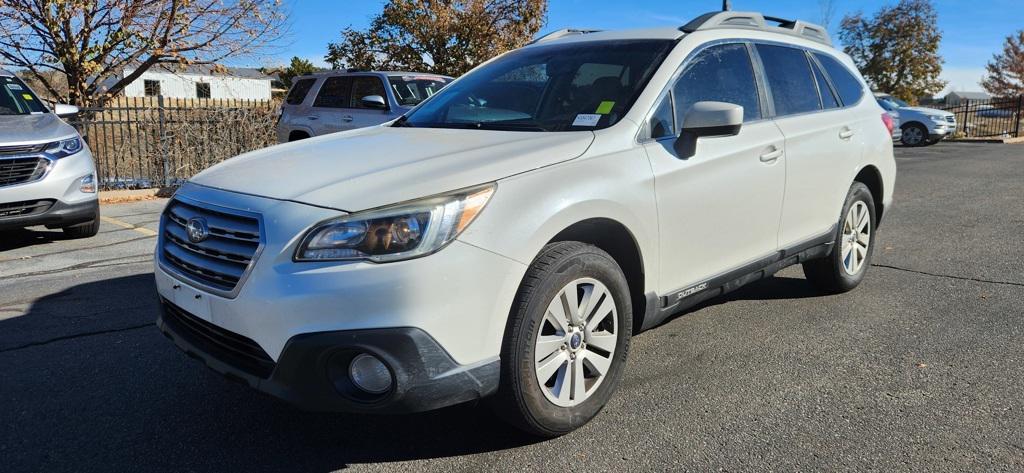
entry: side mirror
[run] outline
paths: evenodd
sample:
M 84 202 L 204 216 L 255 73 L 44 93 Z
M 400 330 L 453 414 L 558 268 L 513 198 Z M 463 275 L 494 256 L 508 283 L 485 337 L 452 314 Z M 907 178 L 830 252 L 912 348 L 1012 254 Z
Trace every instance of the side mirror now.
M 75 115 L 79 113 L 80 109 L 75 106 L 63 104 L 55 104 L 53 107 L 53 113 L 60 117 L 66 117 Z
M 383 110 L 388 108 L 385 100 L 382 96 L 376 95 L 369 95 L 371 96 L 366 96 L 361 99 L 362 105 L 367 108 Z
M 700 137 L 713 137 L 736 136 L 740 131 L 743 120 L 743 106 L 722 102 L 702 101 L 694 104 L 684 118 L 681 134 L 674 144 L 674 148 L 679 158 L 687 159 L 695 155 L 697 142 Z

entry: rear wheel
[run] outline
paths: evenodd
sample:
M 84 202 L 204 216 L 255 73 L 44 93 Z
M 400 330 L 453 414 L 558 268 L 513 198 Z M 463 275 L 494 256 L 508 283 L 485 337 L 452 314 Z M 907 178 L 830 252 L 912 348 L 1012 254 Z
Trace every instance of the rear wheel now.
M 524 431 L 543 437 L 553 437 L 565 434 L 583 425 L 599 413 L 611 397 L 619 382 L 626 358 L 632 327 L 631 305 L 627 281 L 617 263 L 605 252 L 591 245 L 577 242 L 561 242 L 547 246 L 532 264 L 521 287 L 507 327 L 501 358 L 502 366 L 500 392 L 490 401 L 498 415 Z
M 873 197 L 867 186 L 859 182 L 855 182 L 849 191 L 841 216 L 831 254 L 827 257 L 805 262 L 803 266 L 806 279 L 822 292 L 832 294 L 846 292 L 852 290 L 862 281 L 869 266 L 873 251 L 875 216 L 875 209 Z

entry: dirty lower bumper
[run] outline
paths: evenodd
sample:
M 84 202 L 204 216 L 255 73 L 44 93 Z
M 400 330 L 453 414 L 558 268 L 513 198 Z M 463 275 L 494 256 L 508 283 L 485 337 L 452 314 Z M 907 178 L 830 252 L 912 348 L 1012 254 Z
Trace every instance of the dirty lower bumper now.
M 298 335 L 290 338 L 276 363 L 254 342 L 194 317 L 166 301 L 162 301 L 162 311 L 157 323 L 162 332 L 187 354 L 202 361 L 213 370 L 306 410 L 317 411 L 377 413 L 408 413 L 432 410 L 488 396 L 497 390 L 500 367 L 498 359 L 467 366 L 457 364 L 437 342 L 422 330 L 411 327 L 323 332 Z M 349 360 L 361 353 L 371 354 L 384 361 L 392 372 L 393 386 L 389 392 L 376 396 L 360 392 L 347 377 Z
M 0 230 L 23 228 L 31 226 L 45 225 L 49 228 L 59 228 L 89 222 L 96 218 L 99 214 L 99 207 L 98 200 L 93 200 L 70 204 L 60 201 L 42 199 L 31 201 L 4 203 L 0 203 Z M 25 212 L 20 214 L 14 214 L 16 208 L 18 213 Z M 5 211 L 10 215 L 5 217 Z

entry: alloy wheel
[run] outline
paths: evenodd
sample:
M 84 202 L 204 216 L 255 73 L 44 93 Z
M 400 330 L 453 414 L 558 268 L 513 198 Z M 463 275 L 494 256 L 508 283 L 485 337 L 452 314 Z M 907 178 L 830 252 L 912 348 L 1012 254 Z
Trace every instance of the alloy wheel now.
M 601 282 L 591 278 L 582 278 L 571 282 L 562 288 L 548 305 L 535 342 L 534 359 L 536 375 L 542 391 L 549 401 L 560 407 L 571 407 L 581 404 L 596 391 L 611 369 L 617 343 L 618 323 L 616 305 L 611 292 Z
M 851 276 L 859 273 L 867 259 L 871 233 L 871 223 L 870 212 L 865 201 L 856 201 L 850 208 L 844 221 L 841 250 L 843 269 Z

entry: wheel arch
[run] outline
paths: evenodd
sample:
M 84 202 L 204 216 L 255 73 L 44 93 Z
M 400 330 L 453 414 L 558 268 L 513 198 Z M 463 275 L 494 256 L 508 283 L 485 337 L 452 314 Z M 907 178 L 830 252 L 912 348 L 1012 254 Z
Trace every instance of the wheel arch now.
M 622 269 L 629 286 L 633 317 L 634 334 L 642 327 L 648 303 L 645 293 L 645 269 L 642 252 L 635 236 L 625 225 L 614 219 L 603 217 L 597 217 L 579 221 L 563 229 L 550 239 L 546 244 L 568 241 L 576 241 L 593 245 L 608 253 Z
M 865 185 L 871 191 L 874 202 L 875 210 L 875 226 L 877 228 L 882 220 L 884 210 L 884 185 L 881 173 L 878 168 L 872 164 L 868 164 L 860 170 L 854 179 L 854 182 L 859 182 Z

